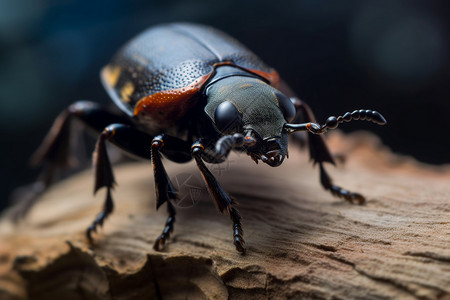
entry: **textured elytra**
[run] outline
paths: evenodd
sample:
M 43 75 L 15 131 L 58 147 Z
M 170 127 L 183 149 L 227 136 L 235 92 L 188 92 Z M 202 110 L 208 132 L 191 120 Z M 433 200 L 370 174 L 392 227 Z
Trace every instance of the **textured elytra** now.
M 116 54 L 111 63 L 107 66 L 107 70 L 119 70 L 118 78 L 114 82 L 114 86 L 106 86 L 115 101 L 120 102 L 119 106 L 129 114 L 133 113 L 135 105 L 142 98 L 159 92 L 183 88 L 188 86 L 200 77 L 213 73 L 215 64 L 228 63 L 247 69 L 265 73 L 274 73 L 273 69 L 267 66 L 254 54 L 239 42 L 218 30 L 205 26 L 184 23 L 163 25 L 151 28 L 139 35 L 128 43 Z M 123 88 L 131 83 L 134 87 L 131 94 L 124 97 Z M 110 84 L 103 78 L 106 85 Z

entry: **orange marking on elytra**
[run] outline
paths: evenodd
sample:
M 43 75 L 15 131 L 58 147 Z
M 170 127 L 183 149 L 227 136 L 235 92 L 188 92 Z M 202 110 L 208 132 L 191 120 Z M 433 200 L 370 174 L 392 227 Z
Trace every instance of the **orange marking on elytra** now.
M 126 82 L 122 88 L 121 86 L 120 92 L 121 98 L 126 102 L 130 102 L 130 98 L 134 90 L 134 86 L 132 82 Z
M 199 78 L 189 85 L 185 87 L 171 90 L 167 90 L 143 97 L 137 103 L 134 110 L 134 115 L 137 116 L 143 113 L 145 113 L 151 117 L 158 120 L 167 120 L 176 121 L 185 115 L 188 109 L 192 107 L 195 103 L 187 101 L 197 94 L 211 75 L 209 74 Z
M 102 69 L 101 75 L 104 81 L 110 85 L 111 87 L 115 87 L 115 86 L 117 83 L 120 75 L 122 71 L 121 67 L 117 66 L 108 65 Z

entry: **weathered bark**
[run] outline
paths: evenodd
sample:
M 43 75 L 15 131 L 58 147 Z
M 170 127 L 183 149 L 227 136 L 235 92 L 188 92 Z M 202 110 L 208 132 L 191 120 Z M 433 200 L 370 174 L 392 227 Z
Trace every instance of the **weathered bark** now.
M 166 219 L 165 208 L 156 211 L 151 165 L 147 163 L 133 163 L 114 167 L 118 185 L 114 192 L 115 210 L 99 234 L 94 235 L 95 243 L 90 247 L 83 233 L 101 208 L 104 195 L 101 190 L 96 197 L 92 196 L 93 182 L 91 171 L 84 172 L 52 187 L 19 225 L 14 226 L 6 220 L 0 221 L 0 299 L 7 299 L 125 299 L 296 299 L 303 298 L 326 299 L 450 299 L 450 166 L 434 167 L 418 163 L 409 158 L 393 155 L 374 138 L 366 133 L 348 137 L 335 133 L 328 140 L 333 152 L 347 154 L 346 164 L 327 167 L 337 184 L 366 195 L 368 202 L 362 206 L 350 204 L 335 198 L 321 188 L 318 179 L 318 170 L 308 162 L 307 153 L 290 150 L 290 158 L 277 168 L 254 164 L 246 155 L 234 155 L 224 164 L 210 167 L 224 187 L 238 200 L 244 223 L 247 255 L 239 255 L 232 243 L 232 225 L 228 217 L 219 214 L 211 201 L 194 163 L 179 165 L 165 161 L 168 173 L 182 192 L 178 206 L 174 233 L 164 252 L 155 252 L 152 248 L 154 239 L 160 234 Z

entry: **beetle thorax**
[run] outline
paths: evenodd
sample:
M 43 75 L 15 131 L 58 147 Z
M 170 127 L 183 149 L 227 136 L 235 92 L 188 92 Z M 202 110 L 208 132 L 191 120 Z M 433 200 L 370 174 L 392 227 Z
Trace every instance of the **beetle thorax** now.
M 236 76 L 223 79 L 210 86 L 206 91 L 208 102 L 204 110 L 216 125 L 215 115 L 215 111 L 220 104 L 226 101 L 232 102 L 239 112 L 242 119 L 242 124 L 240 129 L 243 131 L 252 130 L 259 134 L 262 139 L 280 137 L 285 121 L 283 115 L 278 106 L 277 98 L 275 94 L 277 90 L 259 79 L 247 77 Z

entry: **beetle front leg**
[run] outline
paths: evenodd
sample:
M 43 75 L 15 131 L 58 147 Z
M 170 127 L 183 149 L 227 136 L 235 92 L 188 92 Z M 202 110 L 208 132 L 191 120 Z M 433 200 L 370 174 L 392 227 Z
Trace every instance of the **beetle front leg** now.
M 200 171 L 215 202 L 218 209 L 221 213 L 227 213 L 230 217 L 233 223 L 233 234 L 234 244 L 237 250 L 242 253 L 245 253 L 242 224 L 241 221 L 241 217 L 238 210 L 233 206 L 237 204 L 222 188 L 214 176 L 205 165 L 202 159 L 202 155 L 205 149 L 203 145 L 200 141 L 198 141 L 192 145 L 191 150 L 193 156 Z

